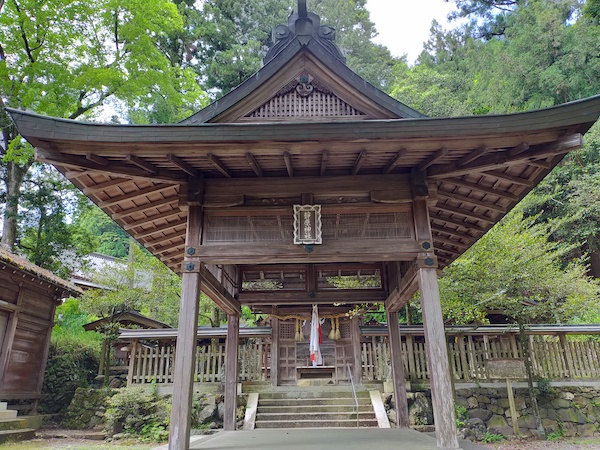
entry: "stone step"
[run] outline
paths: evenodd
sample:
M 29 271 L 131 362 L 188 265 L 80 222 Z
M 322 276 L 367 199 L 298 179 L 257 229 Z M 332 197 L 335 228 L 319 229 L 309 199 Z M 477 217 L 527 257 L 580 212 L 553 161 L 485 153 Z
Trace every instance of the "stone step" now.
M 303 391 L 272 392 L 266 392 L 260 393 L 260 399 L 299 399 L 304 398 L 308 399 L 315 398 L 332 398 L 339 399 L 344 398 L 353 399 L 354 397 L 352 391 L 333 391 L 311 390 L 307 390 Z M 361 391 L 356 393 L 357 398 L 370 398 L 369 391 Z
M 24 429 L 6 430 L 0 431 L 0 443 L 10 442 L 14 442 L 32 439 L 35 438 L 35 429 L 25 428 Z
M 22 418 L 12 418 L 8 419 L 0 420 L 0 431 L 17 430 L 15 429 L 33 428 L 28 425 L 27 420 Z
M 352 420 L 356 421 L 357 417 L 357 414 L 353 412 L 349 413 L 345 412 L 320 412 L 304 413 L 300 414 L 295 412 L 287 412 L 283 413 L 277 412 L 275 413 L 257 413 L 256 419 L 258 423 L 279 421 L 283 421 L 283 422 L 296 420 L 303 421 L 327 421 Z M 376 418 L 374 412 L 359 412 L 358 415 L 359 420 L 374 420 L 376 423 Z
M 330 412 L 351 413 L 355 411 L 355 405 L 303 405 L 283 406 L 279 405 L 275 406 L 264 406 L 259 404 L 257 411 L 259 413 L 290 413 L 294 412 L 298 414 L 302 414 L 320 412 Z M 373 412 L 372 406 L 367 404 L 363 405 L 359 405 L 358 410 L 360 412 Z
M 17 411 L 15 410 L 11 410 L 8 409 L 4 410 L 0 410 L 0 420 L 15 419 L 17 416 Z
M 256 421 L 256 428 L 357 428 L 357 419 L 349 420 L 303 420 L 295 419 L 293 420 L 261 421 Z M 377 427 L 377 419 L 360 421 L 359 420 L 358 427 Z
M 340 405 L 345 406 L 350 405 L 354 405 L 355 403 L 354 399 L 350 398 L 310 398 L 292 399 L 288 398 L 278 399 L 265 399 L 261 396 L 259 399 L 259 406 L 291 406 L 314 405 Z M 370 405 L 371 403 L 370 399 L 364 398 L 360 398 L 358 401 L 359 405 Z
M 257 392 L 261 393 L 280 392 L 303 392 L 313 390 L 333 392 L 352 392 L 352 389 L 350 385 L 332 385 L 299 387 L 297 385 L 281 386 L 274 387 L 270 382 L 244 382 L 242 385 L 242 393 L 248 393 Z M 355 387 L 357 391 L 363 391 L 376 390 L 383 391 L 383 382 L 366 382 Z
M 5 410 L 7 410 L 8 404 L 7 402 L 0 402 L 0 411 Z

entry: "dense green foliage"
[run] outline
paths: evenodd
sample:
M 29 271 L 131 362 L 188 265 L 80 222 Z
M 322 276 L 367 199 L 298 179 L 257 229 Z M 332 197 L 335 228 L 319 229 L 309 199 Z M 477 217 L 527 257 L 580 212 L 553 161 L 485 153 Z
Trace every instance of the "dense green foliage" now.
M 53 330 L 48 361 L 45 374 L 42 392 L 45 396 L 41 406 L 43 411 L 47 413 L 59 413 L 64 411 L 70 403 L 77 387 L 87 387 L 97 375 L 99 365 L 102 336 L 94 332 L 86 332 L 82 326 L 95 318 L 81 310 L 79 301 L 75 299 L 69 299 L 57 308 L 56 317 L 56 323 Z
M 149 389 L 145 387 L 130 387 L 119 390 L 107 400 L 108 407 L 105 414 L 106 424 L 111 435 L 120 433 L 145 440 L 155 442 L 166 440 L 168 436 L 169 417 L 171 406 L 171 401 L 159 396 L 157 389 Z

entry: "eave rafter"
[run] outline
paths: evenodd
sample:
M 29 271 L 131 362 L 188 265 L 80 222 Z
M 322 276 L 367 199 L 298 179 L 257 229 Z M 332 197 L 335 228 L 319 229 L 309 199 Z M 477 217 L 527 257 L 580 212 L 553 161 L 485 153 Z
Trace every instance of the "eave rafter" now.
M 227 167 L 221 160 L 221 159 L 213 154 L 209 153 L 207 156 L 208 161 L 222 174 L 226 177 L 228 178 L 232 178 L 233 176 L 231 172 Z
M 148 179 L 159 181 L 163 181 L 181 183 L 186 181 L 186 177 L 184 177 L 179 174 L 163 169 L 159 169 L 154 173 L 150 173 L 146 170 L 138 167 L 125 164 L 105 163 L 99 163 L 101 157 L 97 156 L 92 160 L 85 156 L 71 155 L 52 150 L 36 148 L 35 153 L 36 160 L 64 167 L 69 167 L 82 168 L 91 171 L 100 172 L 104 174 L 122 177 Z
M 403 156 L 407 153 L 407 149 L 402 149 L 398 151 L 386 165 L 383 169 L 382 172 L 384 174 L 389 174 L 396 166 L 400 161 Z
M 174 165 L 181 170 L 193 177 L 197 177 L 200 176 L 200 172 L 180 158 L 172 154 L 167 154 L 167 161 Z
M 177 195 L 163 198 L 159 200 L 150 202 L 136 207 L 126 209 L 110 214 L 112 219 L 116 221 L 117 220 L 130 216 L 137 213 L 142 213 L 158 207 L 172 205 L 179 202 L 179 196 Z
M 357 175 L 367 155 L 367 151 L 366 150 L 362 150 L 357 157 L 351 172 L 352 175 Z
M 175 188 L 174 186 L 169 184 L 158 184 L 142 189 L 135 190 L 130 193 L 125 193 L 119 196 L 107 199 L 98 203 L 99 207 L 104 209 L 118 204 L 122 202 L 129 201 L 133 201 L 140 198 L 148 196 L 148 195 L 161 193 L 167 190 Z
M 294 168 L 291 154 L 288 152 L 286 150 L 283 154 L 284 161 L 289 178 L 294 176 Z
M 187 223 L 187 219 L 182 219 L 172 222 L 168 222 L 160 226 L 152 227 L 150 229 L 141 231 L 134 233 L 134 237 L 137 239 L 141 239 L 156 234 L 176 229 L 178 227 L 185 226 Z
M 247 154 L 246 152 L 246 158 L 248 162 L 248 163 L 258 178 L 259 177 L 263 177 L 263 172 L 255 157 L 252 153 L 248 152 Z
M 522 144 L 506 152 L 498 152 L 491 154 L 485 154 L 467 164 L 458 166 L 454 163 L 448 165 L 432 167 L 427 174 L 434 178 L 444 178 L 453 177 L 470 174 L 476 172 L 484 172 L 490 170 L 495 170 L 499 167 L 539 160 L 544 159 L 568 152 L 581 147 L 583 144 L 583 139 L 581 133 L 575 133 L 550 144 L 539 146 L 535 148 L 528 148 L 526 151 L 522 150 L 523 146 L 528 144 Z

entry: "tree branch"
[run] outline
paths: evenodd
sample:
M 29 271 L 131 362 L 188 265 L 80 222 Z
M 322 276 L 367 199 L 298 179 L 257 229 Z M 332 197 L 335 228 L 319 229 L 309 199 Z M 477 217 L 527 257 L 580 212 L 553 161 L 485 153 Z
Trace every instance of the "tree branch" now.
M 22 20 L 19 20 L 19 28 L 21 32 L 21 36 L 23 40 L 25 46 L 25 50 L 28 58 L 30 62 L 35 63 L 35 58 L 34 58 L 30 47 L 28 38 L 25 31 Z M 18 13 L 21 15 L 22 13 L 21 9 L 18 3 L 15 0 L 15 7 Z

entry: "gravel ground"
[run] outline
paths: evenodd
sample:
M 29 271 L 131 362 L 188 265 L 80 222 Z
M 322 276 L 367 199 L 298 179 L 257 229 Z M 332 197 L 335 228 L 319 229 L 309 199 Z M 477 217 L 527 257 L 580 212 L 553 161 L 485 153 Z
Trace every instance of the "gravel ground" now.
M 485 444 L 489 449 L 502 450 L 576 450 L 580 449 L 591 450 L 593 449 L 600 450 L 600 438 L 566 438 L 559 441 L 524 440 L 505 441 L 505 442 Z

